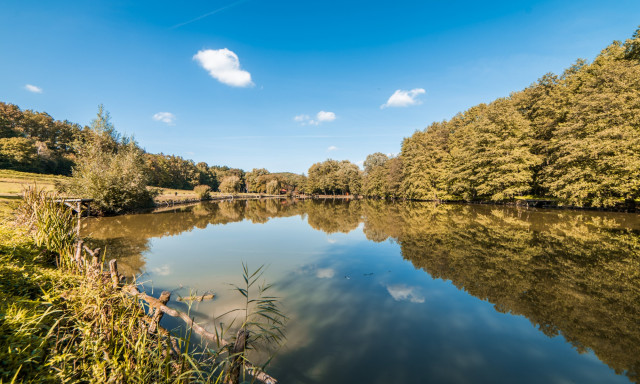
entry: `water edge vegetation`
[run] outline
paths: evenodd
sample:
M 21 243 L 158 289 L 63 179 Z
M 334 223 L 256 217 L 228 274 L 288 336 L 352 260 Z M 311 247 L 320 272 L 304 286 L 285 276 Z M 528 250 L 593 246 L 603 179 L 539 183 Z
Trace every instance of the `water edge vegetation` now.
M 158 323 L 163 314 L 150 297 L 143 306 L 144 294 L 132 295 L 125 292 L 137 290 L 135 282 L 122 283 L 115 271 L 103 272 L 104 258 L 99 258 L 99 251 L 86 248 L 86 257 L 82 257 L 82 243 L 76 236 L 76 217 L 67 207 L 54 201 L 48 192 L 29 189 L 16 213 L 17 225 L 6 220 L 0 228 L 0 333 L 1 337 L 0 382 L 64 382 L 68 381 L 105 382 L 239 382 L 248 373 L 264 382 L 276 382 L 259 367 L 251 365 L 244 352 L 265 342 L 278 342 L 283 338 L 282 326 L 285 316 L 279 311 L 277 298 L 266 295 L 269 285 L 261 285 L 260 269 L 253 273 L 243 264 L 243 272 L 247 286 L 236 288 L 247 300 L 240 323 L 215 330 L 216 343 L 198 344 L 190 326 L 177 332 L 165 330 Z M 232 337 L 230 343 L 223 340 L 236 331 L 243 337 L 241 344 Z M 258 290 L 257 296 L 249 290 L 255 285 Z

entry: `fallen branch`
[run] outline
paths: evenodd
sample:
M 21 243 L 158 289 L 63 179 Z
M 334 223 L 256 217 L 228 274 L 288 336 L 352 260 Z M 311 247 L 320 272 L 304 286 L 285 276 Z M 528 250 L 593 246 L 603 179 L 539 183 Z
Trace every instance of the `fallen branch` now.
M 217 335 L 208 331 L 198 324 L 193 321 L 186 313 L 168 307 L 159 300 L 144 293 L 139 291 L 135 286 L 130 285 L 122 288 L 124 291 L 132 295 L 142 299 L 152 306 L 169 316 L 181 318 L 186 324 L 189 327 L 194 331 L 203 337 L 221 346 L 225 346 L 229 344 L 226 340 L 218 338 Z
M 215 334 L 208 331 L 198 324 L 193 321 L 186 313 L 170 308 L 163 304 L 160 300 L 141 292 L 134 285 L 124 286 L 122 291 L 146 301 L 150 305 L 163 313 L 173 317 L 181 318 L 186 324 L 190 328 L 204 338 L 215 343 L 222 347 L 231 344 L 225 340 L 220 338 Z M 244 368 L 251 376 L 266 384 L 277 384 L 277 380 L 260 369 L 245 361 Z

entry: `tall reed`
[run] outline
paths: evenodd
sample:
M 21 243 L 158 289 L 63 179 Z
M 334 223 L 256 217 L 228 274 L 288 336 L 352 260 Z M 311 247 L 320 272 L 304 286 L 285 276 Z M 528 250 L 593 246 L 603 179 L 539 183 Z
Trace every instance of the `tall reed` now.
M 60 202 L 57 195 L 39 188 L 29 186 L 23 192 L 23 198 L 17 209 L 17 218 L 18 222 L 29 229 L 37 246 L 45 248 L 57 254 L 59 267 L 70 267 L 74 245 L 77 240 L 76 228 L 79 222 L 73 211 Z

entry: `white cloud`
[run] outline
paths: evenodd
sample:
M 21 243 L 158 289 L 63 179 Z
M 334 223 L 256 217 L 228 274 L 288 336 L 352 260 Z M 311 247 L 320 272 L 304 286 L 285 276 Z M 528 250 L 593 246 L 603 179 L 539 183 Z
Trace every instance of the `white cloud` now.
M 336 116 L 334 112 L 331 112 L 321 111 L 319 112 L 318 112 L 316 117 L 318 122 L 330 122 L 335 120 Z
M 152 118 L 157 121 L 160 121 L 165 123 L 169 125 L 173 125 L 173 122 L 174 124 L 176 118 L 175 115 L 169 112 L 159 112 L 155 114 L 154 114 Z
M 393 95 L 389 98 L 387 102 L 380 107 L 382 109 L 389 107 L 404 107 L 421 104 L 421 101 L 416 98 L 420 95 L 426 93 L 425 89 L 420 88 L 416 88 L 408 91 L 404 90 L 396 90 Z
M 333 151 L 338 150 L 338 147 L 331 145 L 333 146 L 330 146 L 326 149 L 329 151 Z
M 308 115 L 302 114 L 294 117 L 294 121 L 299 122 L 305 123 L 303 122 L 310 120 L 310 117 Z
M 240 69 L 240 65 L 238 57 L 235 53 L 226 48 L 216 50 L 200 50 L 193 57 L 212 77 L 227 85 L 237 87 L 246 87 L 254 85 L 251 79 L 251 74 L 244 70 Z
M 322 269 L 318 269 L 316 273 L 316 277 L 321 278 L 333 278 L 335 274 L 335 270 L 330 268 L 320 268 Z
M 425 300 L 423 296 L 416 291 L 416 287 L 410 287 L 403 284 L 397 285 L 387 285 L 387 290 L 394 300 L 399 301 L 408 301 L 416 303 L 424 303 Z
M 42 88 L 39 87 L 34 85 L 28 84 L 27 84 L 23 87 L 28 91 L 34 93 L 41 93 L 43 92 Z
M 336 120 L 336 114 L 333 112 L 323 111 L 319 111 L 316 115 L 315 119 L 313 119 L 308 115 L 304 114 L 298 115 L 294 117 L 294 121 L 301 123 L 301 125 L 318 125 L 324 122 L 331 122 Z

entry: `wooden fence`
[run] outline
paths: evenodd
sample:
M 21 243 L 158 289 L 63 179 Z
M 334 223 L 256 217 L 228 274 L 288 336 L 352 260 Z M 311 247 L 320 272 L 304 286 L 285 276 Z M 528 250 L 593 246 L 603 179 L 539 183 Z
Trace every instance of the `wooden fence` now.
M 240 328 L 233 344 L 214 333 L 208 331 L 203 327 L 195 322 L 187 313 L 166 306 L 171 296 L 171 292 L 163 291 L 158 299 L 139 290 L 135 284 L 127 284 L 119 273 L 116 259 L 109 260 L 109 271 L 103 270 L 103 264 L 100 257 L 100 249 L 91 249 L 80 239 L 76 245 L 73 262 L 79 270 L 85 271 L 89 277 L 110 285 L 114 289 L 135 297 L 145 302 L 149 309 L 145 319 L 148 325 L 147 329 L 150 334 L 158 334 L 170 338 L 172 353 L 177 355 L 181 354 L 176 338 L 165 329 L 159 325 L 163 315 L 179 318 L 192 330 L 206 340 L 214 343 L 218 346 L 227 350 L 232 359 L 229 375 L 229 383 L 235 384 L 240 383 L 240 375 L 242 370 L 261 382 L 267 384 L 276 384 L 277 380 L 267 374 L 257 367 L 244 360 L 243 356 L 249 336 L 249 331 Z

